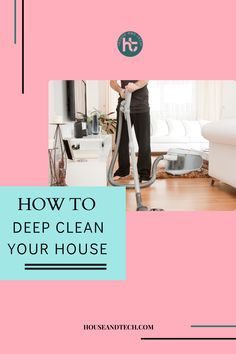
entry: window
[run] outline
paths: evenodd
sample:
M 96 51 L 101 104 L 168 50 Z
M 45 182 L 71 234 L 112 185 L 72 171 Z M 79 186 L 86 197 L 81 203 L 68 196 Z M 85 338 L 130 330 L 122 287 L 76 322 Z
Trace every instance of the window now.
M 152 118 L 157 119 L 196 119 L 196 92 L 195 81 L 187 80 L 150 80 L 148 85 L 149 93 L 149 97 L 150 107 Z
M 221 118 L 223 106 L 222 99 L 222 81 L 218 80 L 149 80 L 148 88 L 149 92 L 149 101 L 152 121 L 158 119 L 169 119 L 198 120 L 217 120 Z M 116 110 L 118 95 L 115 91 L 109 88 L 109 82 L 108 80 L 106 85 L 107 89 L 106 100 L 107 113 Z

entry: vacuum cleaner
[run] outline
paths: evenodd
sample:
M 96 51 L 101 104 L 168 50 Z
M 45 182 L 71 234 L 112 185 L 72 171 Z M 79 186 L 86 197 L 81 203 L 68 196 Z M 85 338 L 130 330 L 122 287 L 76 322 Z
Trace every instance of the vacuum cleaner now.
M 142 204 L 141 188 L 145 188 L 151 186 L 156 180 L 157 171 L 158 165 L 161 160 L 166 160 L 166 166 L 165 171 L 170 174 L 175 175 L 187 174 L 193 171 L 201 170 L 203 159 L 200 152 L 198 151 L 183 149 L 171 149 L 164 155 L 158 156 L 153 162 L 151 170 L 151 176 L 150 180 L 140 183 L 137 167 L 137 161 L 133 139 L 130 112 L 130 106 L 132 94 L 126 90 L 125 93 L 125 98 L 120 105 L 118 129 L 116 139 L 116 145 L 108 171 L 108 181 L 113 186 L 122 186 L 117 182 L 113 180 L 113 173 L 114 167 L 117 159 L 121 137 L 123 117 L 122 116 L 124 115 L 127 125 L 129 139 L 129 143 L 134 183 L 130 184 L 122 184 L 128 189 L 135 189 L 137 211 L 163 211 L 163 209 L 155 208 L 150 209 Z
M 119 115 L 119 121 L 117 134 L 116 139 L 116 144 L 115 148 L 109 168 L 108 173 L 108 179 L 109 183 L 113 186 L 121 186 L 118 182 L 114 181 L 113 176 L 113 172 L 116 161 L 118 154 L 121 137 L 123 116 L 124 115 L 127 125 L 129 139 L 129 143 L 131 159 L 131 165 L 133 170 L 133 174 L 134 184 L 122 184 L 128 189 L 135 189 L 136 201 L 137 207 L 136 211 L 149 211 L 148 207 L 144 206 L 142 202 L 141 188 L 145 188 L 151 186 L 156 180 L 156 175 L 157 167 L 159 162 L 164 159 L 164 156 L 158 156 L 153 163 L 151 171 L 151 176 L 150 180 L 140 183 L 139 178 L 137 167 L 137 159 L 135 153 L 132 131 L 131 121 L 130 114 L 130 106 L 132 94 L 126 90 L 125 93 L 125 100 L 121 101 Z M 152 211 L 162 211 L 163 209 L 156 208 L 154 209 L 149 209 Z

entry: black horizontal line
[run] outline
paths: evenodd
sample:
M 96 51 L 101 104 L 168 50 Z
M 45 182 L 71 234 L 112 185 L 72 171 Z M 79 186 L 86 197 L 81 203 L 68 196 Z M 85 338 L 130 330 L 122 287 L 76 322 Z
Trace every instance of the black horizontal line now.
M 231 325 L 227 324 L 223 325 L 217 324 L 208 324 L 202 325 L 204 324 L 200 325 L 200 324 L 198 325 L 191 325 L 192 328 L 236 328 L 236 325 Z
M 236 338 L 234 337 L 159 337 L 161 338 L 155 337 L 143 337 L 145 338 L 141 338 L 141 340 L 150 340 L 165 341 L 169 341 L 167 340 L 174 341 L 216 341 L 232 341 L 236 340 Z
M 28 263 L 24 265 L 27 266 L 64 266 L 62 267 L 67 266 L 107 266 L 107 264 L 103 263 Z
M 90 268 L 84 267 L 25 267 L 25 270 L 107 270 L 107 268 L 105 267 L 88 267 Z

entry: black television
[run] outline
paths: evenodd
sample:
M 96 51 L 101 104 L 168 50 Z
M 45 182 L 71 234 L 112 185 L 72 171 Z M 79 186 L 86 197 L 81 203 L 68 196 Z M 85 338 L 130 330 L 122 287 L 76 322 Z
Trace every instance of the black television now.
M 67 111 L 67 115 L 70 120 L 75 120 L 76 116 L 77 107 L 76 106 L 75 87 L 75 81 L 73 80 L 67 80 L 66 83 L 66 95 Z
M 87 94 L 86 81 L 84 80 L 66 80 L 66 88 L 67 110 L 67 114 L 69 119 L 71 120 L 75 120 L 81 112 L 86 118 L 87 116 Z

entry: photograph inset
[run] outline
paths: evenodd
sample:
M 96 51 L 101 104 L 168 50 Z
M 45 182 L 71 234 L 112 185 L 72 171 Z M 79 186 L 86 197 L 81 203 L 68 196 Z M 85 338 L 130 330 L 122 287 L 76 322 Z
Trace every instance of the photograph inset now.
M 54 186 L 106 186 L 113 187 L 126 186 L 127 211 L 139 210 L 167 211 L 184 210 L 236 210 L 236 204 L 236 120 L 236 81 L 217 80 L 70 80 L 55 80 L 49 82 L 49 185 Z

